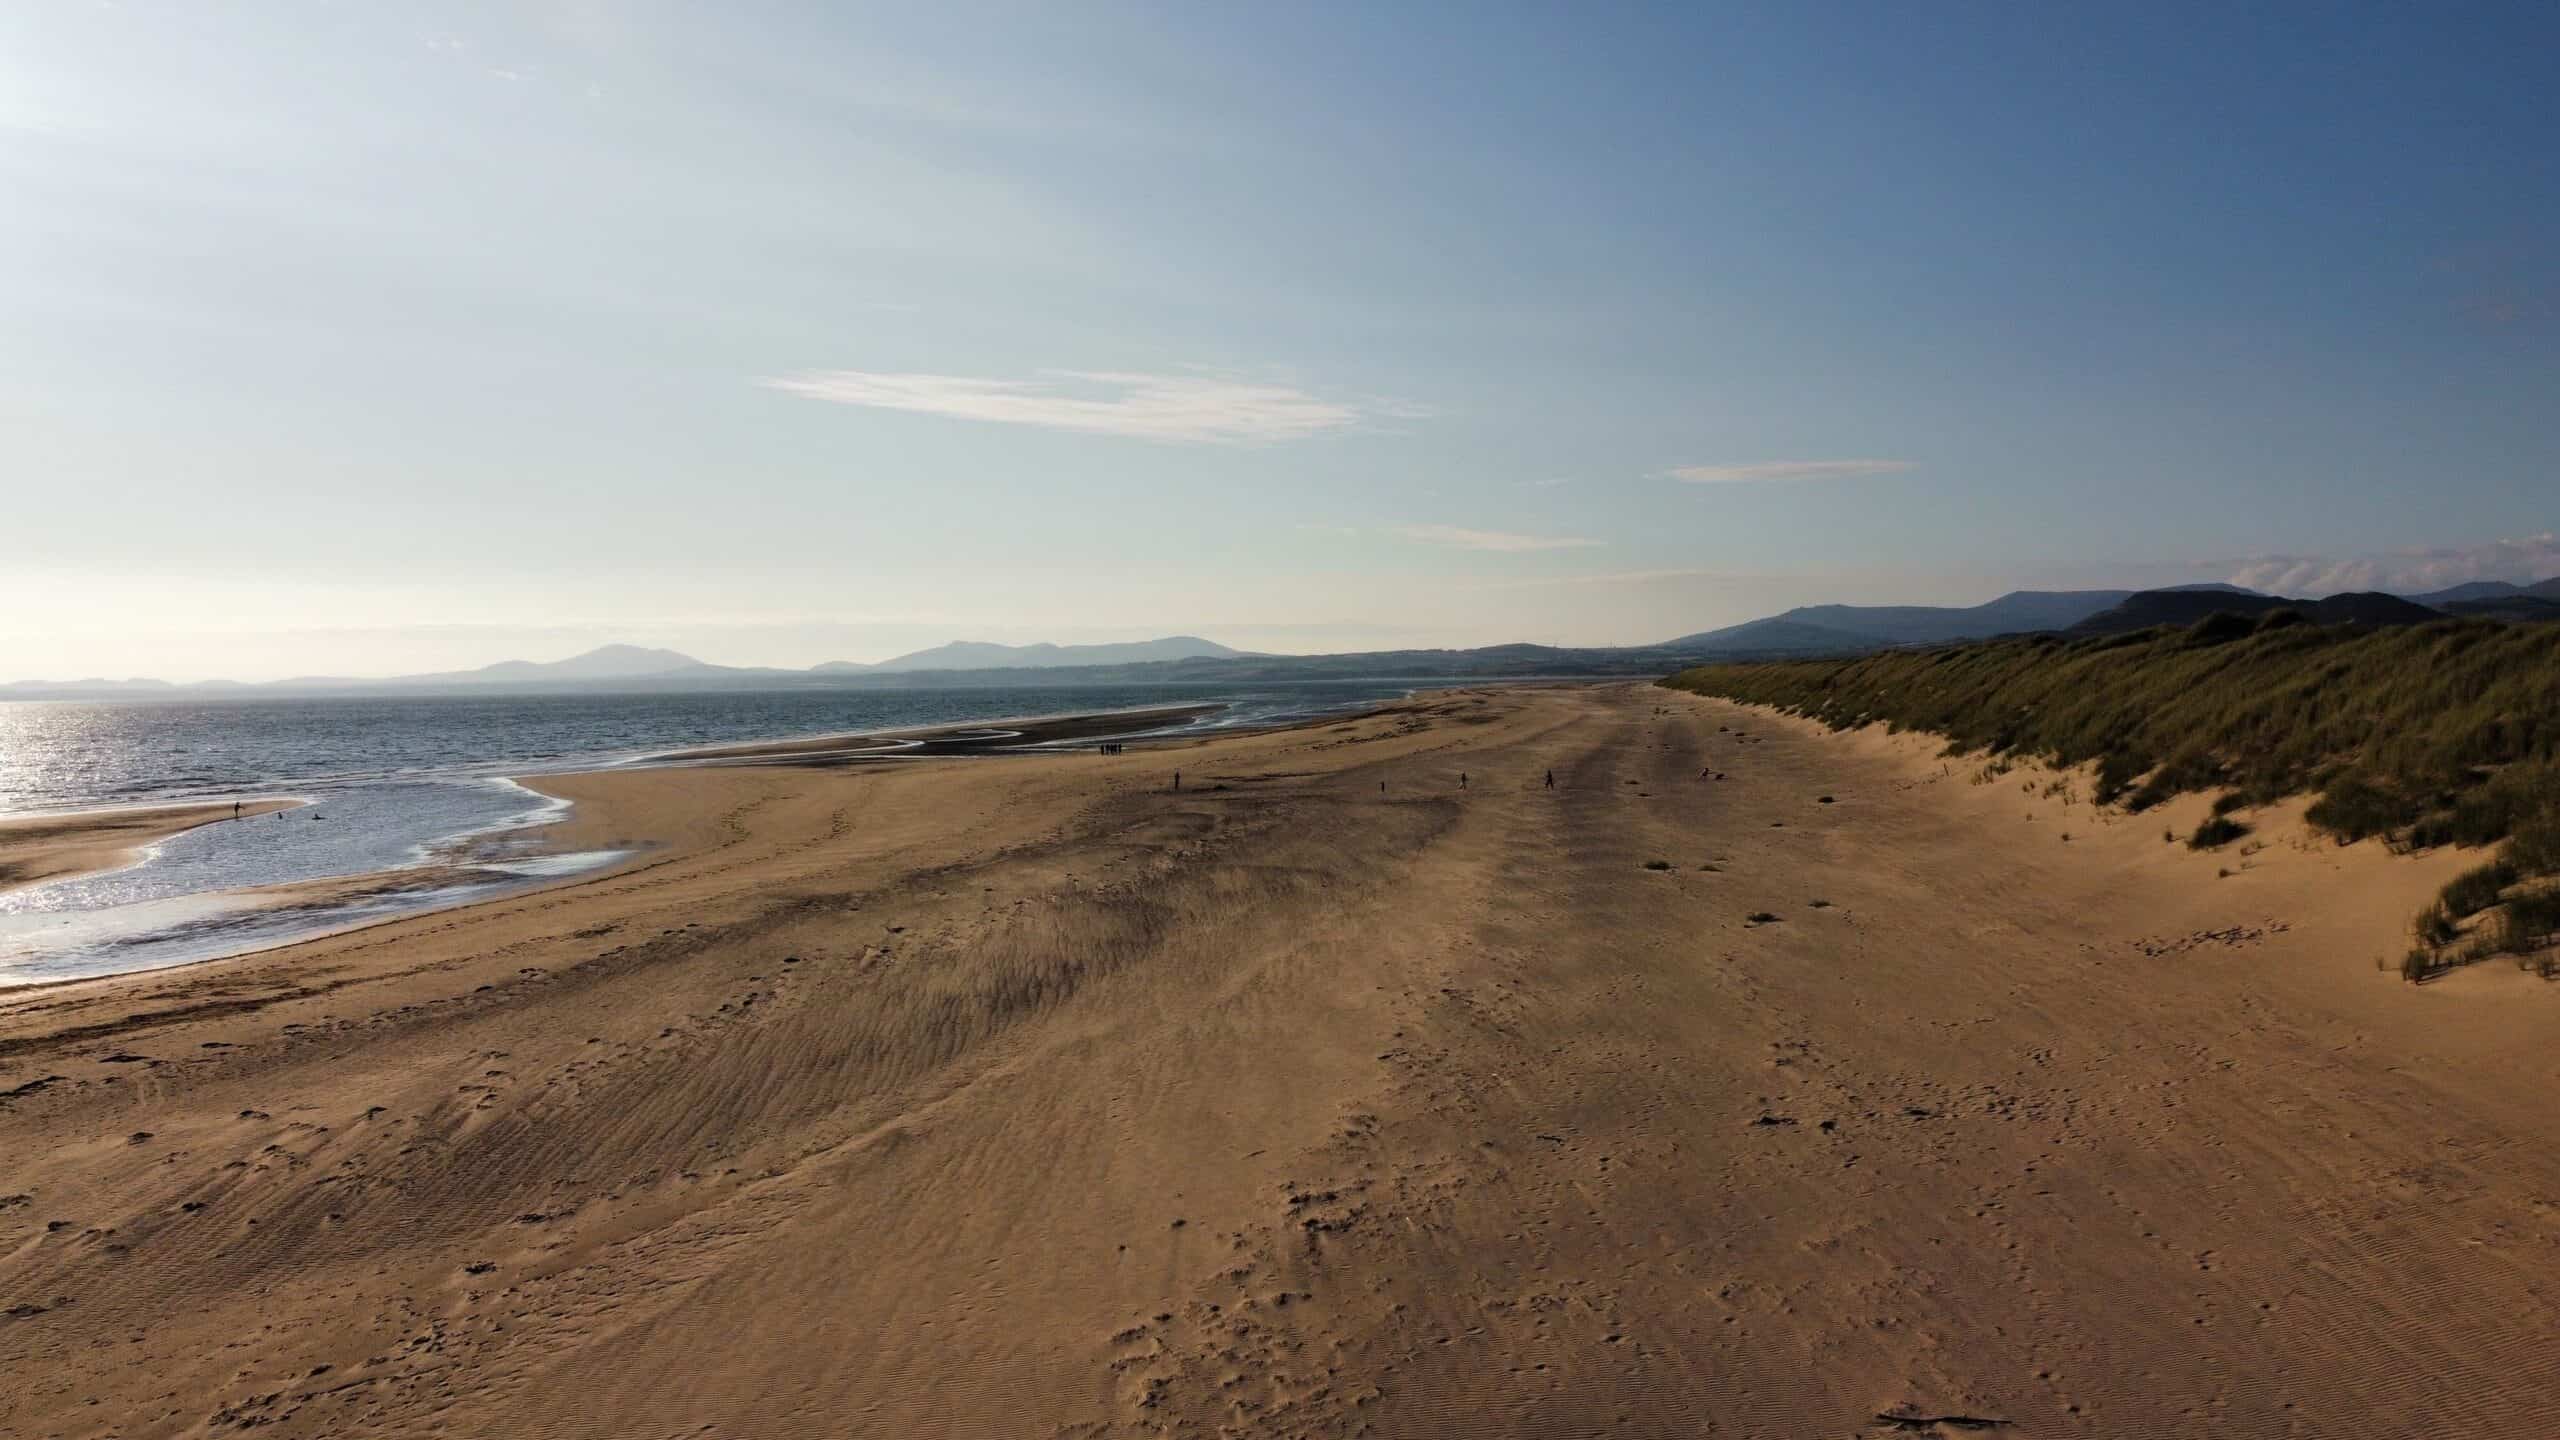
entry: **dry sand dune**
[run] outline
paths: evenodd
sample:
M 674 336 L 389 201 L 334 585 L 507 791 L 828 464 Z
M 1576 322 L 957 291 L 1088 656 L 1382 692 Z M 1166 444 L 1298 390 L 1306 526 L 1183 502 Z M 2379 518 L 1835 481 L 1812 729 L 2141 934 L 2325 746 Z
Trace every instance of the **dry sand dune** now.
M 1127 755 L 939 761 L 910 767 L 676 769 L 545 782 L 581 801 L 564 844 L 655 840 L 646 864 L 571 885 L 197 969 L 0 999 L 0 1435 L 310 1435 L 2546 1436 L 2560 1402 L 2556 994 L 2502 967 L 2414 991 L 2374 967 L 2455 860 L 2280 842 L 2243 859 L 2161 844 L 2162 817 L 2105 820 L 2016 774 L 1989 783 L 1911 743 L 1833 736 L 1694 697 L 1617 687 L 1439 696 L 1355 723 Z

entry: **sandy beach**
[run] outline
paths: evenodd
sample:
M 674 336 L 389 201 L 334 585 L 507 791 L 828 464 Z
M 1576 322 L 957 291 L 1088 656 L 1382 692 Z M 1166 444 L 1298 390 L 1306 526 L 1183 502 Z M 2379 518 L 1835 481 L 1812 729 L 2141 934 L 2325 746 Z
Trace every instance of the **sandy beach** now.
M 132 863 L 150 845 L 203 825 L 266 814 L 299 803 L 291 800 L 248 801 L 237 809 L 229 802 L 0 818 L 0 891 L 105 870 Z
M 645 852 L 607 874 L 232 960 L 0 996 L 0 1436 L 354 1435 L 2546 1436 L 2560 1398 L 2560 1145 L 2552 989 L 2501 964 L 2411 988 L 2387 970 L 2419 905 L 2474 856 L 2335 847 L 2271 810 L 2245 855 L 2162 843 L 2204 814 L 2205 796 L 2138 817 L 2095 812 L 2070 779 L 1941 758 L 1925 738 L 1846 735 L 1648 686 L 1438 692 L 1350 722 L 1101 753 L 647 769 L 531 781 L 577 803 L 554 843 Z M 0 838 L 0 864 L 72 864 L 60 838 Z

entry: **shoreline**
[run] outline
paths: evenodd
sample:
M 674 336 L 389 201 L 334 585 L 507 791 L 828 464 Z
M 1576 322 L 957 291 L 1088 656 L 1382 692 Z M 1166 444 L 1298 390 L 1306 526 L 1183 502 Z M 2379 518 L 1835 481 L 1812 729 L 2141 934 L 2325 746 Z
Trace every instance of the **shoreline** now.
M 219 801 L 50 812 L 0 817 L 0 895 L 35 886 L 119 870 L 144 861 L 153 847 L 181 834 L 213 824 L 255 817 L 308 804 L 301 798 L 280 797 L 237 802 Z
M 1201 703 L 1114 711 L 1068 712 L 725 744 L 646 754 L 624 763 L 629 766 L 694 764 L 724 761 L 799 758 L 887 759 L 939 755 L 1033 752 L 1064 740 L 1149 739 L 1193 738 L 1148 733 L 1174 720 L 1197 719 L 1229 709 L 1228 703 Z M 1308 721 L 1291 719 L 1272 727 L 1244 727 L 1215 733 L 1239 733 L 1248 728 L 1283 728 Z
M 1170 702 L 1114 710 L 1035 711 L 975 719 L 848 731 L 798 732 L 673 749 L 634 748 L 570 751 L 554 755 L 499 761 L 462 761 L 418 771 L 312 775 L 243 781 L 238 794 L 149 798 L 128 801 L 72 801 L 0 813 L 0 826 L 97 819 L 131 813 L 227 806 L 237 798 L 251 804 L 319 802 L 297 786 L 325 791 L 351 783 L 392 779 L 516 779 L 531 776 L 841 750 L 858 742 L 913 741 L 972 731 L 1027 729 L 1037 732 L 1027 746 L 951 745 L 945 753 L 1001 751 L 1074 738 L 1123 738 L 1110 724 L 1130 720 L 1197 718 L 1233 709 L 1237 699 Z M 1430 691 L 1600 682 L 1577 677 L 1496 677 L 1462 681 L 1434 677 L 1360 677 L 1346 680 L 1266 683 L 1183 682 L 1190 688 L 1243 691 L 1332 685 L 1398 687 L 1396 694 L 1354 701 L 1341 710 L 1292 713 L 1283 719 L 1214 727 L 1210 733 L 1231 734 L 1295 726 L 1403 702 Z M 1174 735 L 1144 735 L 1152 741 L 1188 738 Z M 1004 688 L 970 687 L 965 694 Z M 263 786 L 283 787 L 285 794 L 265 791 Z M 1177 688 L 1173 683 L 1137 688 Z
M 410 864 L 272 884 L 189 892 L 197 916 L 156 935 L 177 942 L 227 931 L 243 932 L 244 944 L 210 954 L 0 985 L 1 996 L 181 971 L 273 953 L 278 950 L 610 875 L 644 862 L 663 842 L 652 836 L 623 837 L 607 845 L 577 843 L 581 779 L 686 769 L 793 768 L 819 770 L 898 760 L 1073 753 L 1063 742 L 1120 739 L 1153 746 L 1288 730 L 1377 712 L 1411 700 L 1409 696 L 1357 709 L 1191 733 L 1149 733 L 1174 722 L 1213 715 L 1231 707 L 1222 702 L 1052 714 L 728 745 L 627 757 L 604 763 L 485 777 L 556 803 L 560 811 L 541 820 L 452 835 Z M 122 863 L 58 866 L 13 885 L 0 882 L 0 893 L 103 873 L 148 860 L 149 847 L 185 831 L 232 818 L 228 801 L 50 814 L 0 821 L 0 866 L 7 864 L 7 831 L 12 824 L 47 837 L 50 853 L 87 857 L 123 855 Z M 244 802 L 241 818 L 316 803 L 299 797 Z M 586 856 L 588 864 L 543 874 L 543 862 Z M 498 836 L 516 839 L 514 855 L 492 853 Z M 163 826 L 143 840 L 120 842 L 119 835 Z M 306 926 L 289 925 L 295 914 L 310 917 Z

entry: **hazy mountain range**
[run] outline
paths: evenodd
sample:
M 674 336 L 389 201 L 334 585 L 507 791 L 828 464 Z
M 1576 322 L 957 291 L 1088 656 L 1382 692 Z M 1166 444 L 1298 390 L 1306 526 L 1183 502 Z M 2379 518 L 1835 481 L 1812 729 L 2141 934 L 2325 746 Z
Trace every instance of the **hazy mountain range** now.
M 1142 664 L 1191 659 L 1245 659 L 1252 654 L 1197 637 L 1171 636 L 1147 641 L 1085 645 L 1036 644 L 1013 646 L 983 642 L 953 642 L 874 663 L 835 661 L 801 669 L 716 665 L 673 650 L 613 643 L 557 662 L 505 661 L 469 670 L 386 677 L 299 677 L 255 685 L 219 680 L 182 685 L 154 679 L 33 681 L 0 684 L 0 695 L 114 692 L 175 693 L 253 689 L 296 693 L 393 689 L 518 688 L 588 687 L 635 681 L 711 686 L 764 681 L 805 681 L 814 677 L 871 677 L 942 672 Z
M 2020 591 L 1971 607 L 1816 605 L 1646 646 L 1573 648 L 1526 644 L 1318 655 L 1259 655 L 1193 636 L 1093 645 L 1008 645 L 960 640 L 875 663 L 828 662 L 805 669 L 721 666 L 676 651 L 615 644 L 556 662 L 507 661 L 470 670 L 381 678 L 304 677 L 260 684 L 97 679 L 0 683 L 0 698 L 36 698 L 584 690 L 730 690 L 809 687 L 988 686 L 1267 682 L 1364 678 L 1438 679 L 1657 674 L 1702 660 L 1843 654 L 2032 632 L 2115 633 L 2161 624 L 2185 625 L 2215 612 L 2253 615 L 2290 607 L 2316 623 L 2399 624 L 2457 615 L 2513 620 L 2560 620 L 2560 576 L 2528 586 L 2487 580 L 2411 596 L 2366 592 L 2299 601 L 2220 584 L 2149 590 Z

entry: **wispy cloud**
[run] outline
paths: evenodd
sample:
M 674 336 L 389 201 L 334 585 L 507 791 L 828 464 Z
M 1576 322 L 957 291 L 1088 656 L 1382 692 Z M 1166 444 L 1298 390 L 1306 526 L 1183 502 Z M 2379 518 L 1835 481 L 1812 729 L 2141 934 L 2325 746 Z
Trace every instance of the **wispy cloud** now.
M 1252 445 L 1294 440 L 1355 425 L 1374 415 L 1394 413 L 1381 406 L 1326 399 L 1288 384 L 1213 376 L 1094 371 L 1046 371 L 1030 381 L 930 374 L 833 370 L 772 378 L 759 382 L 774 390 L 837 404 L 1163 442 Z
M 1511 553 L 1598 547 L 1607 543 L 1596 539 L 1572 537 L 1551 537 L 1437 524 L 1395 527 L 1392 533 L 1420 542 L 1469 550 Z
M 1916 462 L 1890 459 L 1849 459 L 1841 460 L 1801 460 L 1680 466 L 1666 472 L 1670 477 L 1694 484 L 1734 484 L 1832 479 L 1896 473 L 1916 468 Z
M 1480 588 L 1494 589 L 1578 587 L 1637 586 L 1687 580 L 1712 579 L 1732 580 L 1753 578 L 1708 569 L 1678 568 L 1594 573 L 1558 576 L 1529 577 L 1485 582 Z
M 2548 532 L 2457 547 L 2413 548 L 2360 556 L 2258 555 L 2230 564 L 2230 582 L 2271 593 L 2315 596 L 2350 591 L 2381 590 L 2419 594 L 2472 581 L 2499 580 L 2526 584 L 2560 575 L 2560 534 Z

